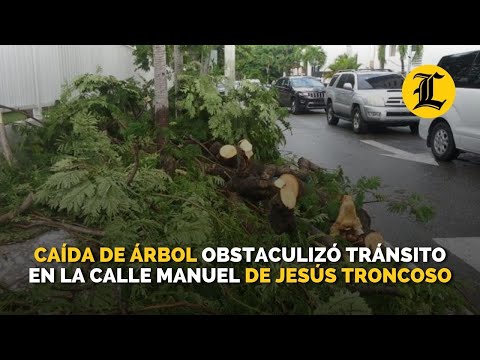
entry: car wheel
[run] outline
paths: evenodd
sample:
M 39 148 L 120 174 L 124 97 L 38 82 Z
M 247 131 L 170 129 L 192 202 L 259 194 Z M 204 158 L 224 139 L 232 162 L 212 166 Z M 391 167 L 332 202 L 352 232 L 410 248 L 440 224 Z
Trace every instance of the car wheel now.
M 367 130 L 367 125 L 363 118 L 359 107 L 355 107 L 352 114 L 353 130 L 354 132 L 358 134 L 365 133 Z
M 416 124 L 409 125 L 411 133 L 412 134 L 418 134 L 419 132 L 419 125 L 418 123 Z
M 327 115 L 327 123 L 334 126 L 338 124 L 339 120 L 339 118 L 334 115 L 333 111 L 333 107 L 331 102 L 329 102 L 325 111 L 326 111 Z
M 436 124 L 432 131 L 432 144 L 431 149 L 434 156 L 437 160 L 442 161 L 449 161 L 454 159 L 459 155 L 459 151 L 456 148 L 454 140 L 453 135 L 449 126 L 446 122 L 441 122 Z
M 291 102 L 291 106 L 290 110 L 292 114 L 299 114 L 299 108 L 298 99 L 296 98 L 292 98 Z

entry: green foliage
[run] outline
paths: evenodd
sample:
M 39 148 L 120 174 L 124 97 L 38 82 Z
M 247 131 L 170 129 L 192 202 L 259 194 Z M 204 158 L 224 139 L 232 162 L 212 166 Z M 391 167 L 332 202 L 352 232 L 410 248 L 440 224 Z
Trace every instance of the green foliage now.
M 321 304 L 315 311 L 315 315 L 371 315 L 372 311 L 364 299 L 360 295 L 358 292 L 352 293 L 348 291 L 343 290 L 341 291 L 335 292 L 333 296 L 328 299 L 328 302 Z
M 178 103 L 181 114 L 175 126 L 181 132 L 193 132 L 198 139 L 205 140 L 212 137 L 226 143 L 235 144 L 242 139 L 247 139 L 253 144 L 256 157 L 262 160 L 273 160 L 279 158 L 278 145 L 284 142 L 283 128 L 290 128 L 285 119 L 287 115 L 286 109 L 280 108 L 274 92 L 247 82 L 242 82 L 238 89 L 230 89 L 225 96 L 221 96 L 214 85 L 216 79 L 206 76 L 192 77 L 184 76 L 181 85 L 181 97 Z
M 380 68 L 383 70 L 386 62 L 386 54 L 385 56 L 386 49 L 386 45 L 378 45 L 378 54 L 377 56 L 380 64 Z
M 153 49 L 152 45 L 135 45 L 135 50 L 134 48 L 133 54 L 135 58 L 134 63 L 137 67 L 138 68 L 148 72 L 153 65 Z
M 97 75 L 89 75 L 81 78 L 65 91 L 59 104 L 49 111 L 45 127 L 31 132 L 30 162 L 13 167 L 0 167 L 0 214 L 15 208 L 31 190 L 36 194 L 35 212 L 58 220 L 102 229 L 106 235 L 95 237 L 83 234 L 77 238 L 81 245 L 83 240 L 106 246 L 125 246 L 128 253 L 138 243 L 144 246 L 193 247 L 195 257 L 203 247 L 248 247 L 298 246 L 306 249 L 311 239 L 308 231 L 301 223 L 291 236 L 274 234 L 261 206 L 255 212 L 242 201 L 226 195 L 222 178 L 206 175 L 199 163 L 202 152 L 198 145 L 184 143 L 183 138 L 193 130 L 203 131 L 207 140 L 213 135 L 225 142 L 235 143 L 242 138 L 250 139 L 260 159 L 273 159 L 279 164 L 287 161 L 278 157 L 277 146 L 284 139 L 277 122 L 285 115 L 278 107 L 273 93 L 247 83 L 223 97 L 217 94 L 212 77 L 183 77 L 180 116 L 172 127 L 171 140 L 159 153 L 152 142 L 153 125 L 148 102 L 144 100 L 150 90 L 130 81 L 122 81 Z M 401 296 L 358 295 L 357 289 L 338 282 L 334 284 L 273 284 L 268 285 L 238 284 L 125 284 L 121 286 L 102 284 L 91 286 L 61 284 L 33 286 L 30 290 L 14 292 L 0 290 L 0 313 L 71 314 L 107 313 L 228 314 L 350 314 L 445 313 L 460 310 L 464 304 L 449 285 L 401 284 Z M 341 196 L 347 193 L 353 194 L 358 207 L 362 207 L 367 197 L 388 201 L 389 196 L 378 193 L 381 184 L 379 178 L 362 178 L 352 183 L 339 168 L 333 171 L 318 170 L 305 181 L 305 194 L 300 200 L 295 216 L 327 232 L 338 213 Z M 397 205 L 399 211 L 411 212 L 424 206 L 416 195 L 395 196 L 395 202 L 406 198 L 408 205 Z M 178 171 L 165 172 L 161 166 L 167 158 L 172 158 Z M 229 263 L 237 275 L 242 276 L 246 264 Z M 14 226 L 1 225 L 0 234 L 14 234 Z M 276 275 L 283 264 L 273 264 L 272 273 Z M 169 263 L 169 267 L 181 267 L 186 265 Z M 115 266 L 111 264 L 96 264 L 101 267 Z M 200 262 L 198 266 L 217 266 Z M 30 212 L 19 219 L 28 219 Z M 160 264 L 144 264 L 154 267 Z
M 292 68 L 299 67 L 302 61 L 309 61 L 311 65 L 323 66 L 326 60 L 326 55 L 324 51 L 320 46 L 308 45 L 236 45 L 236 73 L 238 79 L 259 79 L 263 82 L 268 83 L 282 76 L 284 72 L 289 73 Z
M 95 126 L 106 134 L 105 135 L 117 142 L 134 137 L 153 136 L 154 125 L 153 118 L 153 90 L 151 82 L 139 83 L 132 78 L 124 80 L 119 80 L 112 76 L 105 76 L 97 74 L 87 74 L 77 77 L 70 85 L 65 86 L 60 99 L 55 106 L 45 113 L 44 125 L 40 127 L 25 127 L 22 148 L 26 156 L 26 161 L 37 158 L 43 154 L 55 155 L 58 143 L 73 136 L 75 121 L 71 121 L 79 114 L 88 114 L 96 120 Z
M 341 70 L 355 70 L 359 68 L 360 68 L 361 64 L 358 63 L 357 55 L 351 56 L 346 55 L 348 54 L 342 54 L 337 57 L 333 63 L 328 66 L 331 71 L 332 75 L 338 71 Z

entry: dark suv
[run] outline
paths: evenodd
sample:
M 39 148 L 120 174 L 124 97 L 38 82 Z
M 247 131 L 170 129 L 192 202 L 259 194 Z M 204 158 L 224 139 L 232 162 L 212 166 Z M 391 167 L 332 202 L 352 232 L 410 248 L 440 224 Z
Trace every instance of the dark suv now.
M 326 109 L 325 94 L 326 88 L 320 81 L 312 77 L 306 76 L 291 76 L 287 77 L 283 77 L 277 80 L 275 86 L 278 92 L 280 106 L 290 107 L 290 111 L 295 114 L 311 109 Z

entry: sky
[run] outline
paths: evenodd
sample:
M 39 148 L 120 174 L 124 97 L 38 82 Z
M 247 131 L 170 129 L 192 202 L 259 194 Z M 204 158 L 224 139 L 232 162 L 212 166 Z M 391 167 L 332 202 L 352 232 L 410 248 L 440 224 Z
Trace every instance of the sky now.
M 475 50 L 480 50 L 480 45 L 424 45 L 423 64 L 437 64 L 441 57 L 446 55 L 468 51 Z M 375 54 L 373 50 L 376 45 L 351 45 L 352 55 L 358 54 L 358 62 L 362 64 L 362 67 L 367 67 Z M 334 61 L 337 56 L 345 53 L 347 49 L 347 45 L 321 45 L 326 52 L 327 56 L 326 67 Z

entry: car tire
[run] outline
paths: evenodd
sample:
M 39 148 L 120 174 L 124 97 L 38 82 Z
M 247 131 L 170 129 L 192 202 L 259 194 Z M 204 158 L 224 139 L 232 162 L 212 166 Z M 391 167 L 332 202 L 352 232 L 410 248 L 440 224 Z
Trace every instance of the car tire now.
M 327 123 L 330 125 L 334 126 L 338 124 L 339 120 L 339 118 L 334 115 L 333 109 L 332 102 L 328 102 L 327 104 L 327 108 L 325 110 L 327 114 Z
M 292 98 L 291 101 L 291 105 L 290 109 L 291 113 L 296 115 L 300 113 L 299 105 L 298 100 L 297 98 Z
M 353 109 L 352 114 L 353 131 L 358 134 L 366 133 L 367 129 L 367 125 L 363 118 L 359 107 L 358 106 Z
M 416 124 L 409 125 L 410 130 L 411 134 L 414 134 L 415 135 L 419 133 L 419 125 L 418 123 Z
M 449 161 L 454 159 L 459 156 L 459 152 L 456 148 L 452 132 L 449 125 L 445 122 L 441 122 L 436 124 L 433 129 L 431 135 L 431 150 L 435 158 L 440 161 Z

